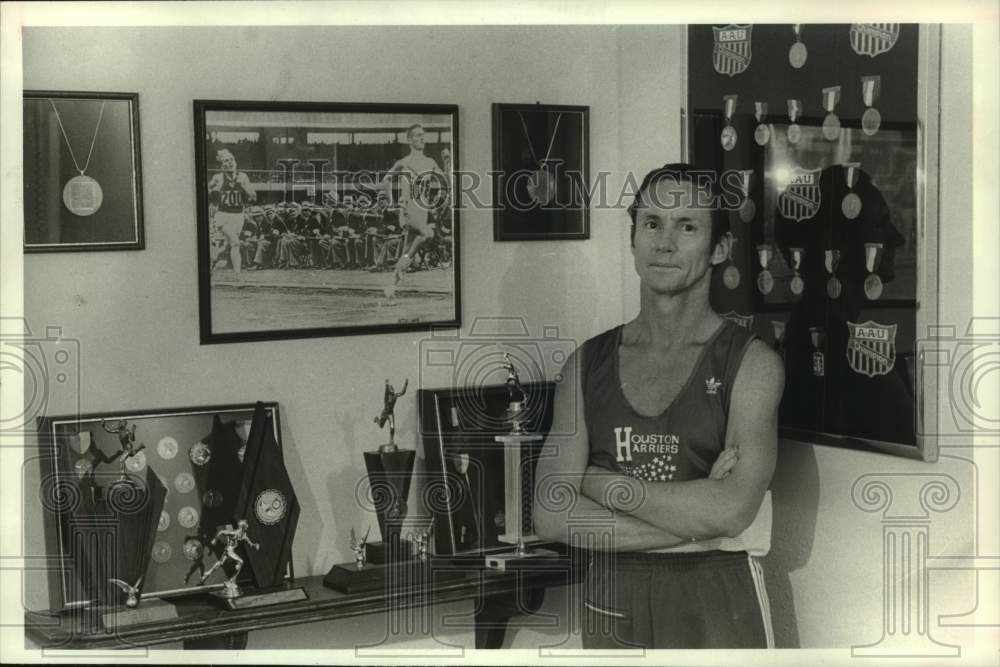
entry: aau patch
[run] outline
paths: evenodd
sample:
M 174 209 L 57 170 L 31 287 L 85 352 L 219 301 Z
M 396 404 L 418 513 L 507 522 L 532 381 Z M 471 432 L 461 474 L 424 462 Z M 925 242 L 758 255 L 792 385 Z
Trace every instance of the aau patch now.
M 808 170 L 796 168 L 788 184 L 778 197 L 779 211 L 784 217 L 798 221 L 802 221 L 813 217 L 818 212 L 821 202 L 821 193 L 819 185 L 819 179 L 820 169 Z
M 722 315 L 722 317 L 734 323 L 748 331 L 752 330 L 754 315 L 749 315 L 745 316 L 733 311 L 731 311 Z
M 900 31 L 899 23 L 864 23 L 862 24 L 852 24 L 850 31 L 850 40 L 853 50 L 860 55 L 866 55 L 873 57 L 888 51 L 893 47 L 898 39 Z
M 713 57 L 713 63 L 715 70 L 719 73 L 734 76 L 745 71 L 751 62 L 751 41 L 752 25 L 747 25 L 729 25 L 724 28 L 713 27 L 714 36 Z
M 850 336 L 847 345 L 846 353 L 851 368 L 856 372 L 872 378 L 876 375 L 887 375 L 894 366 L 896 353 L 895 340 L 897 325 L 882 325 L 870 320 L 860 324 L 847 321 Z

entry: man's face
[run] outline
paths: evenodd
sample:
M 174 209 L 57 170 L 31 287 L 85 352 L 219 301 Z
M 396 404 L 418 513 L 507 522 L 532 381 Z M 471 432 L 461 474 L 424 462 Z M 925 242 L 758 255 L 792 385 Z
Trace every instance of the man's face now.
M 711 211 L 701 202 L 695 201 L 696 189 L 689 183 L 679 183 L 669 180 L 661 180 L 642 195 L 636 214 L 636 227 L 634 244 L 632 249 L 636 270 L 645 289 L 664 294 L 683 292 L 706 278 L 711 267 L 726 260 L 728 252 L 728 238 L 711 248 Z
M 415 150 L 421 151 L 424 149 L 425 141 L 423 128 L 419 126 L 410 131 L 409 138 L 411 147 Z
M 228 172 L 235 171 L 236 167 L 236 163 L 235 159 L 233 155 L 229 153 L 222 154 L 220 161 L 221 167 L 223 170 Z

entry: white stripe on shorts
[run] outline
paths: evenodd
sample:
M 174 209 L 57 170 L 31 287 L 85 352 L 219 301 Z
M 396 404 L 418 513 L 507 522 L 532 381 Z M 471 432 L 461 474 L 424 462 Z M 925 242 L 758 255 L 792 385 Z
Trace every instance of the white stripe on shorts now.
M 763 571 L 760 565 L 754 557 L 748 555 L 748 560 L 758 602 L 760 606 L 766 641 L 766 647 L 770 649 L 774 648 L 774 639 L 769 602 L 766 590 Z

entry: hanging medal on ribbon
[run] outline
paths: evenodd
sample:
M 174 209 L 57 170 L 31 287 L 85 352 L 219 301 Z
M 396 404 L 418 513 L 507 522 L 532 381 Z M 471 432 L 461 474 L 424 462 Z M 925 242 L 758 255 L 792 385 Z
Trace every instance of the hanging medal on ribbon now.
M 769 126 L 764 123 L 768 110 L 768 106 L 767 102 L 755 102 L 755 118 L 758 123 L 754 133 L 754 139 L 758 145 L 763 146 L 767 144 L 771 134 Z
M 866 268 L 869 273 L 864 282 L 864 291 L 867 298 L 872 301 L 879 299 L 883 291 L 883 284 L 877 273 L 881 260 L 883 251 L 883 243 L 865 243 L 865 262 Z
M 862 87 L 863 101 L 866 107 L 861 120 L 862 130 L 866 135 L 871 136 L 877 132 L 881 123 L 881 116 L 879 111 L 873 106 L 880 94 L 880 76 L 879 75 L 861 77 Z
M 860 197 L 852 190 L 858 179 L 857 171 L 861 163 L 845 163 L 843 166 L 846 184 L 849 191 L 843 197 L 841 206 L 843 215 L 847 218 L 852 220 L 857 218 L 861 211 L 862 207 L 862 203 Z
M 787 110 L 790 123 L 787 129 L 787 137 L 789 142 L 793 144 L 797 144 L 801 138 L 801 128 L 796 122 L 802 110 L 802 105 L 799 100 L 789 99 L 787 102 Z
M 740 271 L 736 266 L 733 257 L 733 253 L 737 238 L 730 233 L 730 241 L 728 255 L 728 260 L 730 264 L 724 271 L 723 276 L 723 280 L 724 284 L 728 289 L 733 290 L 739 286 L 740 282 Z
M 839 250 L 827 249 L 825 253 L 824 263 L 827 271 L 830 275 L 826 287 L 828 296 L 832 299 L 838 299 L 842 292 L 842 285 L 835 274 L 839 265 L 841 254 Z
M 76 170 L 80 174 L 68 180 L 63 189 L 62 196 L 64 204 L 69 211 L 75 215 L 83 217 L 96 213 L 100 208 L 103 202 L 103 192 L 99 183 L 85 173 L 89 167 L 103 118 L 106 102 L 102 102 L 99 115 L 89 149 L 86 162 L 82 168 L 78 161 L 58 110 L 53 100 L 49 99 L 50 104 L 54 112 L 65 143 L 68 149 Z
M 774 282 L 772 274 L 767 269 L 772 256 L 772 247 L 767 244 L 757 245 L 758 256 L 759 262 L 762 269 L 757 278 L 757 286 L 759 291 L 764 295 L 770 294 L 774 286 Z
M 814 347 L 814 352 L 812 356 L 812 371 L 814 376 L 822 378 L 825 374 L 825 361 L 822 349 L 825 341 L 824 330 L 822 327 L 810 327 L 810 334 L 812 346 Z
M 745 223 L 749 223 L 754 219 L 756 212 L 756 205 L 750 195 L 750 189 L 753 170 L 742 170 L 739 172 L 741 177 L 741 191 L 743 196 L 743 200 L 738 211 L 740 219 Z
M 722 129 L 720 140 L 723 148 L 727 151 L 731 151 L 735 146 L 737 142 L 737 133 L 735 129 L 732 125 L 732 116 L 735 110 L 738 96 L 736 94 L 724 96 L 724 113 L 726 126 Z
M 533 146 L 523 114 L 519 110 L 518 115 L 521 121 L 524 134 L 532 158 L 539 168 L 531 173 L 528 180 L 527 190 L 532 202 L 540 206 L 545 206 L 551 203 L 555 196 L 555 180 L 547 168 L 550 156 L 559 127 L 562 115 L 561 113 L 557 115 L 554 128 L 550 139 L 547 151 L 544 158 L 539 160 Z
M 836 105 L 839 103 L 841 91 L 841 85 L 829 87 L 823 89 L 823 103 L 824 109 L 828 112 L 824 119 L 822 127 L 823 137 L 830 141 L 834 141 L 839 138 L 841 131 L 841 125 L 840 120 L 835 112 Z
M 799 273 L 803 257 L 805 252 L 803 248 L 789 248 L 792 254 L 794 275 L 790 283 L 790 288 L 793 294 L 800 295 L 804 292 L 804 282 Z
M 771 321 L 773 329 L 775 342 L 775 347 L 779 347 L 783 344 L 785 335 L 786 323 L 779 320 L 773 320 Z
M 807 48 L 801 40 L 801 24 L 793 24 L 793 28 L 795 39 L 795 43 L 790 47 L 788 55 L 789 62 L 793 68 L 798 69 L 804 66 L 808 56 Z

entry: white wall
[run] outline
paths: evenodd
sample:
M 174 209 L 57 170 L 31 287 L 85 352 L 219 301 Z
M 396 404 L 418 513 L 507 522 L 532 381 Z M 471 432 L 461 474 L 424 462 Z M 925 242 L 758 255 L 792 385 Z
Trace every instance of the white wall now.
M 27 29 L 24 33 L 24 76 L 26 89 L 119 90 L 140 92 L 147 250 L 141 252 L 32 255 L 25 258 L 25 312 L 34 329 L 56 324 L 81 343 L 82 410 L 90 412 L 273 399 L 281 402 L 287 463 L 303 509 L 296 541 L 295 566 L 299 574 L 317 574 L 350 557 L 344 536 L 369 520 L 354 504 L 352 485 L 365 472 L 361 453 L 383 437 L 370 424 L 385 376 L 419 378 L 419 333 L 205 346 L 198 345 L 196 250 L 191 100 L 198 98 L 453 103 L 460 105 L 461 168 L 485 171 L 490 168 L 490 103 L 531 102 L 590 105 L 591 170 L 608 169 L 612 186 L 622 182 L 624 168 L 638 172 L 679 157 L 680 28 L 637 26 L 532 28 L 261 28 Z M 881 524 L 878 516 L 864 513 L 851 502 L 851 484 L 866 472 L 947 473 L 971 489 L 974 468 L 966 459 L 944 457 L 935 465 L 784 441 L 774 484 L 775 513 L 774 549 L 766 564 L 779 646 L 840 647 L 876 641 L 881 621 Z M 462 247 L 463 333 L 477 317 L 518 316 L 538 335 L 543 325 L 557 325 L 562 336 L 579 341 L 634 314 L 637 306 L 624 211 L 594 210 L 590 242 L 494 244 L 489 211 L 463 211 Z M 971 57 L 963 27 L 950 27 L 944 32 L 943 197 L 950 224 L 941 245 L 949 257 L 968 257 L 972 241 L 969 182 L 961 178 L 972 152 L 968 127 Z M 347 646 L 381 638 L 385 619 L 374 616 L 253 634 L 250 648 Z M 967 494 L 950 514 L 932 525 L 931 553 L 969 554 L 973 496 Z M 969 275 L 956 263 L 942 263 L 942 320 L 964 322 L 971 312 Z M 931 579 L 933 611 L 959 614 L 972 596 L 969 576 L 935 574 Z M 400 440 L 417 447 L 413 395 L 399 402 Z M 529 647 L 558 640 L 561 629 L 524 629 L 514 632 L 513 645 Z M 27 551 L 40 550 L 38 505 L 26 502 Z M 26 590 L 30 607 L 45 603 L 43 588 L 37 581 Z M 74 396 L 56 395 L 50 412 L 75 409 Z M 443 635 L 468 643 L 471 632 L 451 629 Z M 563 611 L 558 593 L 547 601 L 549 611 Z M 470 611 L 469 606 L 455 605 L 443 611 Z M 28 498 L 38 479 L 28 478 Z

